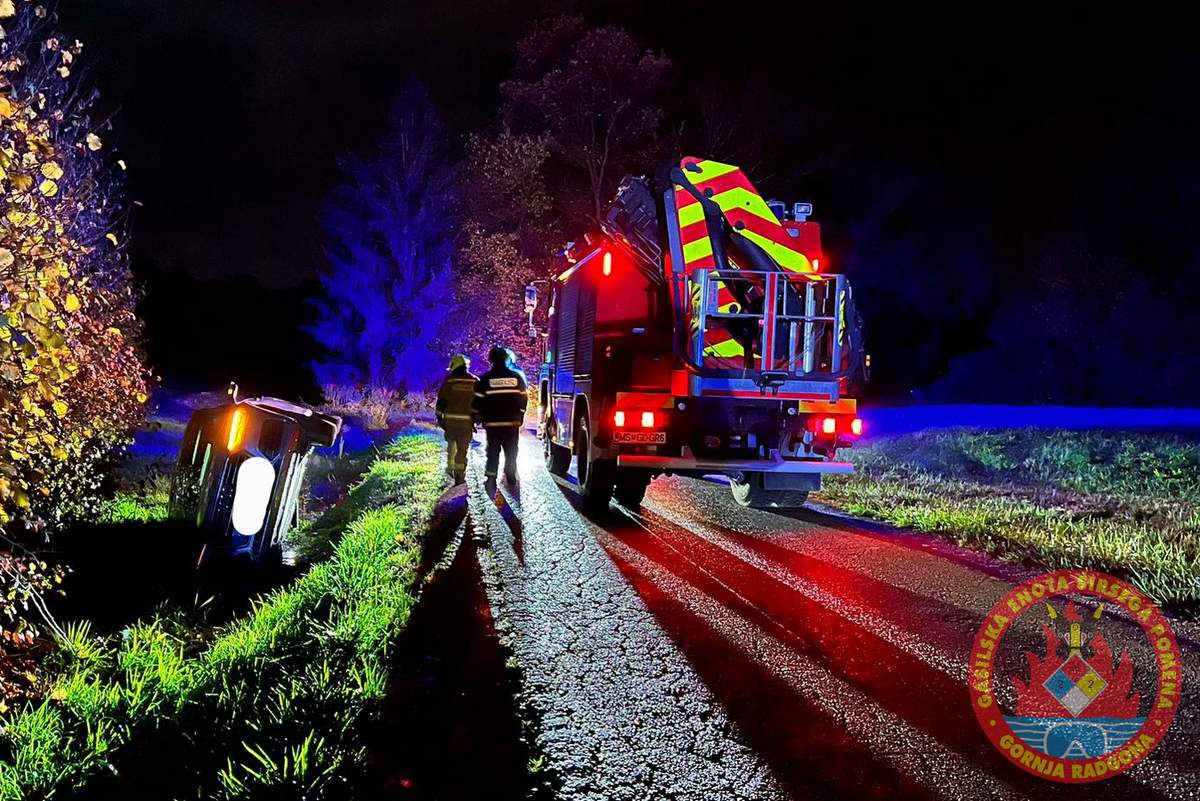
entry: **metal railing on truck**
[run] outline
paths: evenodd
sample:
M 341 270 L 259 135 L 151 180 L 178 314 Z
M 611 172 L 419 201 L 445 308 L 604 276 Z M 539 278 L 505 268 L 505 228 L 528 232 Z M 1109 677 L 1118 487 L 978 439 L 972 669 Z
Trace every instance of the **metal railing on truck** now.
M 699 269 L 687 278 L 691 300 L 691 359 L 698 365 L 719 369 L 754 369 L 764 371 L 784 371 L 794 376 L 835 377 L 842 373 L 851 346 L 846 325 L 848 283 L 843 275 L 747 270 L 715 270 Z M 720 355 L 727 352 L 741 350 L 740 356 Z M 722 348 L 729 341 L 738 345 Z

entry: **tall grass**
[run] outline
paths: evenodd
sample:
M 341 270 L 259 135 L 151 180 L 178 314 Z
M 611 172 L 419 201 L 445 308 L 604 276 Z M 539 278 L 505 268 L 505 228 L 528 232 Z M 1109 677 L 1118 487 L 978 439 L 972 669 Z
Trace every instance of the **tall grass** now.
M 96 640 L 83 625 L 70 631 L 65 667 L 46 700 L 0 719 L 0 799 L 40 798 L 97 782 L 136 782 L 145 774 L 170 785 L 177 797 L 337 797 L 364 758 L 357 728 L 363 716 L 385 692 L 388 647 L 405 624 L 415 600 L 416 569 L 424 527 L 441 486 L 440 446 L 428 431 L 409 431 L 389 445 L 344 502 L 344 530 L 326 529 L 336 540 L 329 560 L 316 565 L 289 586 L 259 599 L 249 614 L 222 629 L 206 648 L 193 652 L 159 619 L 136 623 L 111 640 Z
M 138 480 L 129 481 L 110 498 L 102 502 L 97 521 L 106 524 L 117 524 L 130 522 L 143 523 L 163 520 L 167 518 L 170 493 L 170 476 L 164 473 L 155 472 Z M 149 465 L 151 469 L 156 467 L 161 468 L 161 463 Z
M 990 431 L 955 429 L 914 434 L 876 442 L 853 454 L 859 473 L 828 480 L 820 498 L 853 514 L 878 518 L 900 526 L 943 534 L 957 541 L 1010 558 L 1055 567 L 1092 567 L 1127 576 L 1160 603 L 1200 601 L 1200 445 L 1174 436 L 1100 431 L 1081 432 L 1030 428 Z
M 332 413 L 357 417 L 368 430 L 385 430 L 391 422 L 415 415 L 430 408 L 430 400 L 425 394 L 417 392 L 402 393 L 390 387 L 374 386 L 359 387 L 331 384 L 322 387 L 326 402 L 324 408 Z
M 981 479 L 988 483 L 1005 483 L 1035 487 L 1051 487 L 1088 492 L 1200 500 L 1200 444 L 1171 435 L 1105 431 L 1077 431 L 1029 428 L 993 430 L 949 429 L 916 433 L 877 441 L 854 453 L 854 460 L 867 470 L 913 471 L 960 479 Z

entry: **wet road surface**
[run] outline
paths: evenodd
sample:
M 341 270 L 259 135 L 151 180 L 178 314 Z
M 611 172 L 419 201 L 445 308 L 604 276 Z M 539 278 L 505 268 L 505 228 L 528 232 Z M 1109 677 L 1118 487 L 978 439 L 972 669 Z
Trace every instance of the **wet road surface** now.
M 580 512 L 575 487 L 546 473 L 536 441 L 524 440 L 520 487 L 489 500 L 476 471 L 470 495 L 471 514 L 492 545 L 479 553 L 496 621 L 523 671 L 525 701 L 540 717 L 539 743 L 567 798 L 1077 798 L 1200 798 L 1200 663 L 1192 624 L 1176 628 L 1185 654 L 1184 698 L 1170 735 L 1150 758 L 1125 775 L 1082 787 L 1051 783 L 1010 766 L 985 739 L 971 711 L 966 685 L 966 656 L 985 613 L 1014 585 L 1035 573 L 920 536 L 805 509 L 786 515 L 736 508 L 723 485 L 674 477 L 655 481 L 641 510 L 613 507 L 591 519 Z M 1137 637 L 1115 622 L 1114 651 Z
M 464 520 L 466 500 L 461 487 L 442 495 L 425 543 L 420 567 L 421 596 L 396 644 L 383 711 L 368 727 L 369 781 L 357 797 L 420 801 L 455 801 L 459 799 L 536 797 L 537 782 L 526 770 L 529 758 L 513 697 L 512 676 L 506 669 L 484 593 L 469 521 Z

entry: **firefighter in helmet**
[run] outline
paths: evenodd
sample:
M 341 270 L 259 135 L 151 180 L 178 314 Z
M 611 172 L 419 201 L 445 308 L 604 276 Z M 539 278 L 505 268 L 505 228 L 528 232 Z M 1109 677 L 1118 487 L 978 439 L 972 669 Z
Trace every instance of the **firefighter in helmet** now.
M 520 429 L 523 423 L 528 399 L 526 377 L 513 363 L 512 352 L 497 343 L 488 353 L 490 368 L 477 382 L 474 396 L 476 419 L 482 423 L 487 435 L 486 484 L 489 493 L 494 492 L 499 468 L 500 452 L 504 453 L 506 479 L 510 484 L 517 482 L 517 460 Z
M 474 433 L 473 406 L 477 377 L 469 372 L 470 361 L 464 354 L 456 354 L 450 361 L 447 376 L 439 390 L 436 403 L 437 423 L 443 428 L 447 444 L 447 472 L 457 484 L 464 482 L 469 450 Z

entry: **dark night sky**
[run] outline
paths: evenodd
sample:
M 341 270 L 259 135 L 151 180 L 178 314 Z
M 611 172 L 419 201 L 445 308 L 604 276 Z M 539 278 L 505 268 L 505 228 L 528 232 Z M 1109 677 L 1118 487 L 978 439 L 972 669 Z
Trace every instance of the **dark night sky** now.
M 393 87 L 411 70 L 429 81 L 453 131 L 460 136 L 486 121 L 495 108 L 497 83 L 508 75 L 513 44 L 533 20 L 564 5 L 547 2 L 384 2 L 380 0 L 246 0 L 237 3 L 214 0 L 65 0 L 60 7 L 63 28 L 85 40 L 96 79 L 109 102 L 120 104 L 117 142 L 130 167 L 131 194 L 143 203 L 136 230 L 135 262 L 203 277 L 250 272 L 273 284 L 311 277 L 322 259 L 312 218 L 336 177 L 335 157 L 352 149 L 368 147 L 379 131 Z M 1128 17 L 1117 20 L 1085 11 L 1011 12 L 1005 20 L 980 16 L 832 10 L 813 5 L 724 4 L 664 3 L 626 2 L 567 3 L 597 21 L 621 24 L 675 60 L 680 75 L 724 81 L 730 91 L 773 92 L 793 124 L 816 134 L 808 149 L 836 163 L 902 160 L 911 170 L 944 174 L 968 196 L 964 201 L 1051 214 L 1070 202 L 1065 183 L 1145 145 L 1145 127 L 1180 140 L 1195 134 L 1196 113 L 1179 80 L 1196 66 Z M 817 173 L 808 194 L 820 194 L 821 161 L 806 154 L 800 171 Z M 797 171 L 781 153 L 780 169 Z
M 134 272 L 149 278 L 157 310 L 146 307 L 156 362 L 177 323 L 171 310 L 189 302 L 190 285 L 152 276 L 251 277 L 279 288 L 311 279 L 323 264 L 316 212 L 338 178 L 337 156 L 370 147 L 382 130 L 390 96 L 410 72 L 427 80 L 457 144 L 494 116 L 500 82 L 510 76 L 514 44 L 538 18 L 563 10 L 579 11 L 596 23 L 617 23 L 673 60 L 680 88 L 752 98 L 772 142 L 757 181 L 767 194 L 815 201 L 832 260 L 856 264 L 851 279 L 874 295 L 874 322 L 892 308 L 918 311 L 932 327 L 926 382 L 954 358 L 995 341 L 992 313 L 1021 295 L 1020 282 L 1036 270 L 1076 264 L 1079 250 L 1120 253 L 1121 267 L 1148 277 L 1138 301 L 1147 305 L 1111 324 L 1126 330 L 1138 314 L 1180 315 L 1179 299 L 1198 284 L 1158 279 L 1198 268 L 1200 253 L 1189 232 L 1200 209 L 1200 174 L 1194 152 L 1200 133 L 1200 109 L 1194 101 L 1200 59 L 1181 20 L 1124 10 L 1120 17 L 1087 7 L 1005 6 L 1004 15 L 804 4 L 704 3 L 659 0 L 386 2 L 382 0 L 61 0 L 61 28 L 86 42 L 85 58 L 107 102 L 120 108 L 114 140 L 129 165 L 130 195 L 140 201 L 133 239 Z M 1086 348 L 1103 349 L 1105 295 L 1063 325 L 1088 327 Z M 1072 397 L 1095 398 L 1100 390 L 1080 384 Z M 889 231 L 868 230 L 872 219 L 885 220 Z M 926 252 L 938 270 L 921 272 Z M 301 309 L 299 289 L 287 302 Z M 873 250 L 853 249 L 871 238 Z
M 390 94 L 407 71 L 422 73 L 434 83 L 449 121 L 457 130 L 479 124 L 495 101 L 495 85 L 506 66 L 513 41 L 527 25 L 527 14 L 495 14 L 486 3 L 314 2 L 310 0 L 231 2 L 184 0 L 68 0 L 59 7 L 63 28 L 84 40 L 94 73 L 107 102 L 120 104 L 117 143 L 130 167 L 130 195 L 145 204 L 136 223 L 135 262 L 205 277 L 247 272 L 277 284 L 313 276 L 321 258 L 313 222 L 316 208 L 337 177 L 335 159 L 348 150 L 368 146 L 380 130 Z

